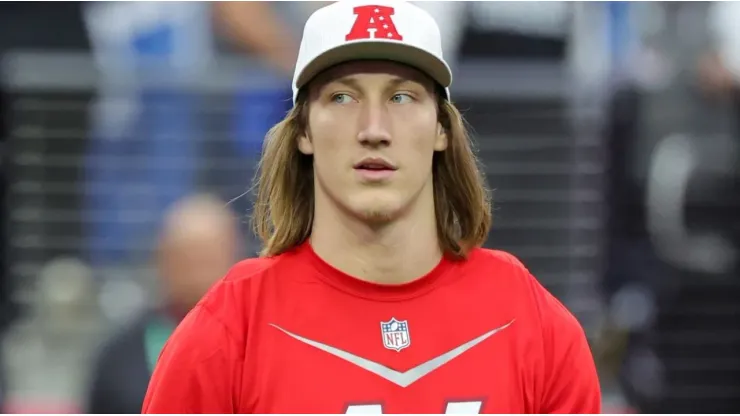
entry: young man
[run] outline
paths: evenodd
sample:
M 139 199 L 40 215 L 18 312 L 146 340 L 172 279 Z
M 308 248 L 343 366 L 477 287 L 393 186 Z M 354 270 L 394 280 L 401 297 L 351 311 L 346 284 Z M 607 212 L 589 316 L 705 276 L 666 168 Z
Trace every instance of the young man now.
M 147 413 L 599 413 L 600 392 L 594 363 L 582 329 L 572 315 L 535 280 L 518 260 L 506 253 L 481 249 L 491 224 L 490 201 L 460 115 L 448 99 L 451 73 L 441 54 L 440 32 L 434 19 L 411 3 L 388 0 L 361 2 L 349 0 L 334 3 L 315 12 L 306 24 L 295 71 L 293 111 L 268 134 L 263 155 L 255 214 L 255 228 L 264 241 L 263 257 L 241 262 L 213 288 L 180 325 L 162 352 L 142 410 Z

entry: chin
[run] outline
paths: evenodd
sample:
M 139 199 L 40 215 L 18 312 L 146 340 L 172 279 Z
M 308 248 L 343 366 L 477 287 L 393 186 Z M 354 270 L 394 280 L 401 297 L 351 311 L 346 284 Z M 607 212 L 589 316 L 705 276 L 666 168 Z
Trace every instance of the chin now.
M 370 224 L 374 224 L 379 225 L 386 224 L 391 222 L 398 216 L 396 211 L 384 209 L 374 209 L 370 208 L 359 212 L 358 215 L 362 220 Z
M 382 224 L 390 222 L 397 218 L 403 210 L 404 205 L 402 201 L 394 195 L 379 195 L 369 195 L 354 199 L 349 205 L 351 211 L 359 218 L 370 223 L 377 224 Z

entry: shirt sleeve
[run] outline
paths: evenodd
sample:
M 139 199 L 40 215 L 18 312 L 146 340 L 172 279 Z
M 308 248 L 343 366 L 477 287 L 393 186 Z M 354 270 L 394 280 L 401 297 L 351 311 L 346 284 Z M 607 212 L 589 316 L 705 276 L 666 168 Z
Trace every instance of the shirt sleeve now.
M 583 329 L 575 317 L 553 296 L 543 288 L 543 305 L 542 309 L 544 360 L 543 394 L 539 413 L 556 414 L 601 414 L 601 392 L 597 373 L 593 357 Z
M 238 405 L 243 355 L 240 354 L 236 343 L 223 323 L 213 316 L 204 306 L 199 305 L 186 316 L 166 343 L 160 356 L 149 384 L 141 413 L 148 414 L 182 413 L 187 414 L 201 413 L 222 414 L 235 413 Z

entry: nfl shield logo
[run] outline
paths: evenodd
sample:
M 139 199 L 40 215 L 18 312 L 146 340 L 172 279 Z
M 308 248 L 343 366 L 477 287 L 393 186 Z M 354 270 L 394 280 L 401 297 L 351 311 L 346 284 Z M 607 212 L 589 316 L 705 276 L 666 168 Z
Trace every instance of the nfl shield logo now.
M 395 318 L 393 318 L 386 322 L 381 322 L 381 329 L 384 346 L 388 349 L 391 349 L 399 352 L 410 345 L 410 338 L 407 321 L 400 321 Z

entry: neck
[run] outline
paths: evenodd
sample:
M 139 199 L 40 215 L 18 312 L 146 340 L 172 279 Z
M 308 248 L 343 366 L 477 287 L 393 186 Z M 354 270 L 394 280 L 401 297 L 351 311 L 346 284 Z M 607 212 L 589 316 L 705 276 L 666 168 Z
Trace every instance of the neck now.
M 365 281 L 384 284 L 403 284 L 422 277 L 436 267 L 442 256 L 438 241 L 433 200 L 430 191 L 428 201 L 424 201 L 423 195 L 419 197 L 414 208 L 400 218 L 381 226 L 366 223 L 340 210 L 332 203 L 323 203 L 317 198 L 314 221 L 310 240 L 313 250 L 326 262 L 345 273 Z

